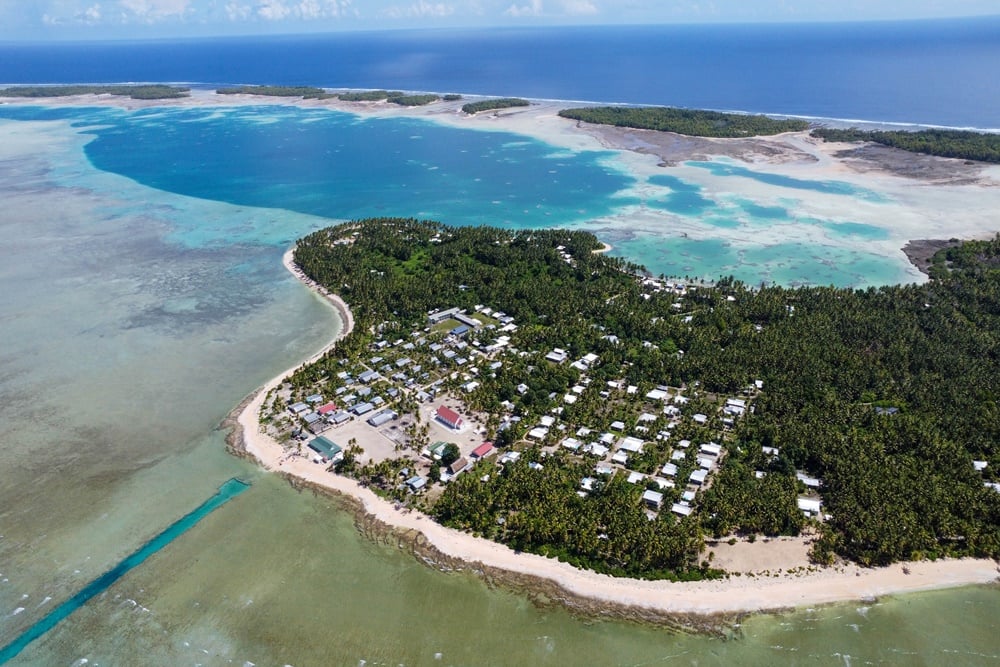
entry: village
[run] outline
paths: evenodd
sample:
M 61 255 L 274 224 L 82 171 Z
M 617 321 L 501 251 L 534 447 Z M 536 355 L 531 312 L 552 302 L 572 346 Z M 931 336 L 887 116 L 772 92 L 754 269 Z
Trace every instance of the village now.
M 680 520 L 697 512 L 699 498 L 725 463 L 731 430 L 737 421 L 753 410 L 754 399 L 764 387 L 759 379 L 735 396 L 710 396 L 695 387 L 658 386 L 644 391 L 622 380 L 594 381 L 589 372 L 602 362 L 594 351 L 572 358 L 564 348 L 528 352 L 514 346 L 518 326 L 512 316 L 480 304 L 469 312 L 455 307 L 429 312 L 423 328 L 412 331 L 407 339 L 375 340 L 366 359 L 341 359 L 339 372 L 305 394 L 285 382 L 266 399 L 259 419 L 271 436 L 285 444 L 287 456 L 307 456 L 333 473 L 350 475 L 360 467 L 380 466 L 385 482 L 379 493 L 426 510 L 449 482 L 462 474 L 490 475 L 494 468 L 476 465 L 490 459 L 500 468 L 533 451 L 536 455 L 527 465 L 540 470 L 556 451 L 587 461 L 593 472 L 579 479 L 578 495 L 584 497 L 615 474 L 641 489 L 640 500 L 649 519 L 668 511 Z M 540 356 L 542 363 L 572 368 L 576 380 L 561 392 L 550 392 L 545 413 L 536 416 L 526 413 L 514 400 L 502 400 L 499 414 L 472 410 L 469 399 L 511 359 Z M 599 401 L 626 406 L 635 419 L 583 424 L 564 419 L 566 408 L 594 393 Z M 823 518 L 819 479 L 798 472 L 798 507 L 806 517 Z M 683 286 L 649 281 L 648 288 L 684 290 Z M 515 388 L 519 397 L 532 390 L 527 378 Z M 778 458 L 777 448 L 764 448 L 766 456 Z M 758 469 L 757 478 L 769 474 Z

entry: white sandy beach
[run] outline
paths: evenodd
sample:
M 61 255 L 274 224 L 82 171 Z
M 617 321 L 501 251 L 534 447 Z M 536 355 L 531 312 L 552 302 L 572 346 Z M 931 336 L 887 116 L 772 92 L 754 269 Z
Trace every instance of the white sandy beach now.
M 442 526 L 418 512 L 402 511 L 354 481 L 327 471 L 325 467 L 300 456 L 290 456 L 280 444 L 260 431 L 257 417 L 265 395 L 295 369 L 290 369 L 263 386 L 237 416 L 245 450 L 266 469 L 285 473 L 359 500 L 365 511 L 381 522 L 400 529 L 420 531 L 434 547 L 447 556 L 517 574 L 551 580 L 573 595 L 617 606 L 642 608 L 660 613 L 711 615 L 774 610 L 851 600 L 864 600 L 886 595 L 992 582 L 998 579 L 997 563 L 988 559 L 968 559 L 900 564 L 883 568 L 863 568 L 847 564 L 820 570 L 777 573 L 774 567 L 805 567 L 803 541 L 792 540 L 740 545 L 723 558 L 735 570 L 746 570 L 748 574 L 715 581 L 680 583 L 626 579 L 580 570 L 558 561 L 531 554 L 518 553 L 505 546 Z M 350 332 L 354 323 L 346 304 L 334 295 L 325 294 L 346 322 L 338 338 Z M 301 273 L 292 265 L 290 251 L 284 255 L 284 265 L 301 279 Z M 315 359 L 329 349 L 329 345 L 310 358 Z

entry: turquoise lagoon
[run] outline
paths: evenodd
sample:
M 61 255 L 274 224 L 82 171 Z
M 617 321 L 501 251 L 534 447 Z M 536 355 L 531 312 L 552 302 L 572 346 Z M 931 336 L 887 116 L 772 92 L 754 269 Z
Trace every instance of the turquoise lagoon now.
M 612 153 L 577 154 L 509 134 L 463 132 L 411 121 L 365 120 L 342 114 L 281 109 L 124 111 L 0 107 L 0 234 L 0 481 L 0 646 L 5 646 L 180 518 L 234 476 L 254 484 L 97 595 L 12 660 L 9 665 L 316 665 L 863 664 L 996 664 L 998 654 L 993 621 L 1000 613 L 1000 596 L 994 587 L 973 588 L 750 618 L 723 639 L 677 635 L 655 628 L 575 617 L 559 608 L 536 607 L 519 594 L 490 589 L 472 574 L 436 572 L 403 551 L 364 539 L 337 503 L 301 492 L 226 453 L 218 423 L 252 388 L 321 347 L 341 326 L 334 313 L 283 270 L 279 259 L 289 241 L 334 219 L 359 215 L 417 215 L 480 224 L 512 217 L 525 226 L 561 224 L 604 229 L 623 255 L 651 266 L 744 271 L 755 279 L 790 283 L 829 265 L 819 281 L 849 281 L 882 274 L 874 256 L 825 254 L 820 246 L 748 248 L 729 240 L 629 234 L 589 218 L 636 206 L 635 177 L 616 166 Z M 380 139 L 389 166 L 409 165 L 379 184 L 331 181 L 322 142 L 340 137 L 355 169 L 370 169 L 362 149 L 348 145 L 353 132 Z M 325 164 L 296 168 L 294 152 L 269 145 L 282 136 Z M 455 197 L 456 183 L 438 182 L 440 170 L 459 177 L 464 196 Z M 742 204 L 706 193 L 725 208 Z M 240 161 L 225 137 L 239 138 Z
M 160 108 L 137 110 L 0 107 L 0 118 L 27 120 L 65 120 L 92 138 L 84 150 L 94 167 L 168 193 L 255 209 L 288 211 L 331 221 L 373 216 L 402 216 L 436 220 L 455 225 L 495 225 L 511 228 L 571 226 L 594 231 L 616 246 L 613 253 L 645 264 L 652 274 L 689 275 L 710 281 L 728 273 L 753 284 L 763 280 L 802 284 L 829 284 L 860 287 L 916 279 L 901 252 L 891 258 L 867 248 L 862 241 L 888 238 L 883 227 L 850 219 L 813 219 L 794 212 L 795 203 L 812 193 L 842 197 L 847 211 L 853 201 L 886 202 L 880 193 L 837 181 L 813 181 L 757 172 L 729 162 L 687 162 L 690 167 L 730 179 L 751 179 L 770 187 L 788 206 L 710 191 L 702 185 L 666 173 L 645 177 L 628 172 L 612 151 L 569 151 L 532 138 L 501 132 L 457 129 L 423 119 L 363 117 L 337 111 L 280 106 L 250 106 L 230 108 Z M 190 247 L 241 242 L 287 245 L 305 230 L 250 215 L 237 226 L 208 225 L 192 216 L 177 215 L 171 239 Z M 690 252 L 690 238 L 698 239 L 702 250 L 713 248 L 715 238 L 728 239 L 720 255 Z M 819 230 L 798 244 L 786 242 L 801 235 L 803 226 Z M 641 210 L 662 212 L 645 222 Z

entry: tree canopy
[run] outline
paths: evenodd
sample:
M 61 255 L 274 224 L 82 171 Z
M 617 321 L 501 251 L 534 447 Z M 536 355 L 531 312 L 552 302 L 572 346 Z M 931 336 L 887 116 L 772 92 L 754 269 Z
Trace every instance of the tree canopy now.
M 779 134 L 785 132 L 806 130 L 810 126 L 806 121 L 791 119 L 776 119 L 761 115 L 737 114 L 667 107 L 634 107 L 614 106 L 565 109 L 558 113 L 562 117 L 590 123 L 649 130 L 665 131 L 694 136 L 730 138 Z
M 727 459 L 691 516 L 676 522 L 668 512 L 649 522 L 637 498 L 642 489 L 614 477 L 601 481 L 585 500 L 575 492 L 592 467 L 561 450 L 534 469 L 531 449 L 515 464 L 490 472 L 491 462 L 451 483 L 432 512 L 440 521 L 531 551 L 553 555 L 599 570 L 641 576 L 693 576 L 707 573 L 694 561 L 703 533 L 796 534 L 805 523 L 796 506 L 797 469 L 820 478 L 823 504 L 832 519 L 820 525 L 819 559 L 835 554 L 868 565 L 942 556 L 1000 556 L 1000 493 L 988 486 L 1000 469 L 1000 237 L 949 248 L 935 257 L 930 283 L 863 289 L 750 287 L 730 278 L 685 293 L 649 287 L 640 266 L 595 252 L 600 243 L 590 233 L 562 230 L 507 230 L 488 227 L 450 227 L 431 221 L 376 219 L 348 223 L 314 233 L 300 241 L 294 258 L 307 275 L 345 298 L 355 314 L 356 329 L 323 359 L 296 372 L 295 381 L 314 382 L 337 371 L 341 360 L 367 352 L 376 334 L 391 340 L 424 326 L 429 309 L 492 304 L 517 318 L 513 344 L 527 354 L 514 355 L 462 400 L 490 415 L 506 400 L 526 419 L 547 413 L 580 373 L 568 365 L 544 364 L 543 352 L 559 346 L 575 356 L 595 351 L 602 362 L 588 372 L 595 386 L 623 380 L 644 392 L 658 385 L 696 387 L 708 396 L 739 392 L 759 378 L 764 388 L 726 438 Z M 565 406 L 560 418 L 570 427 L 621 419 L 634 425 L 637 414 L 627 406 L 584 393 L 579 403 Z M 651 442 L 632 468 L 651 475 L 668 451 Z M 504 448 L 520 439 L 518 427 L 502 432 L 495 443 Z M 709 432 L 691 431 L 678 437 L 707 438 Z M 988 463 L 984 471 L 974 469 L 973 458 Z M 514 391 L 528 377 L 530 391 Z M 678 463 L 688 471 L 693 460 Z
M 1000 134 L 994 134 L 960 130 L 932 129 L 917 131 L 866 131 L 855 128 L 846 129 L 816 128 L 811 134 L 826 141 L 841 142 L 872 142 L 912 152 L 945 157 L 996 163 L 1000 163 Z

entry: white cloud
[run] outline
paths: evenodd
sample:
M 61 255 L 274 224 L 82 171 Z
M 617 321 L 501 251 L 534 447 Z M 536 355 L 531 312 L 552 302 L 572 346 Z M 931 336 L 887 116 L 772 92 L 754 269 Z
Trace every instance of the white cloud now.
M 101 8 L 99 3 L 98 3 L 86 8 L 82 14 L 82 20 L 87 23 L 98 23 L 101 19 Z
M 281 20 L 285 18 L 291 13 L 291 9 L 282 2 L 267 2 L 258 6 L 255 13 L 260 17 L 266 20 Z
M 266 0 L 257 5 L 255 10 L 233 2 L 225 7 L 230 20 L 246 20 L 252 15 L 265 20 L 274 21 L 289 19 L 312 20 L 357 15 L 357 11 L 352 8 L 350 0 L 299 0 L 290 2 L 282 0 Z
M 420 0 L 407 6 L 400 6 L 394 5 L 385 9 L 380 13 L 384 16 L 395 19 L 406 18 L 447 17 L 455 13 L 455 6 L 442 2 L 434 3 L 423 0 Z
M 119 0 L 119 4 L 125 13 L 125 18 L 135 18 L 143 21 L 152 22 L 168 18 L 182 18 L 188 11 L 192 0 Z
M 562 0 L 561 4 L 564 12 L 569 15 L 593 15 L 599 12 L 597 6 L 589 0 Z
M 504 14 L 513 17 L 520 17 L 541 16 L 544 12 L 542 0 L 532 0 L 530 5 L 520 5 L 512 4 L 505 10 Z
M 250 19 L 252 15 L 252 8 L 247 5 L 242 5 L 237 2 L 230 2 L 225 5 L 225 10 L 228 20 L 233 21 L 246 21 Z

